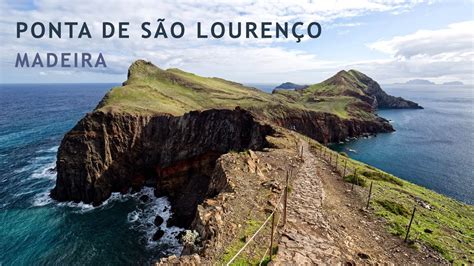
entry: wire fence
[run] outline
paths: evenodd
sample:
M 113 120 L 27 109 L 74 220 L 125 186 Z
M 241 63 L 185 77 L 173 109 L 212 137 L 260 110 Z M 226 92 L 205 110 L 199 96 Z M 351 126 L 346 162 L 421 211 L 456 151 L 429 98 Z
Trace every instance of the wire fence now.
M 271 226 L 269 242 L 269 246 L 265 250 L 259 262 L 259 266 L 265 263 L 267 258 L 267 253 L 269 261 L 271 261 L 273 257 L 276 236 L 277 236 L 279 230 L 281 231 L 284 227 L 286 223 L 287 217 L 288 195 L 289 193 L 290 181 L 293 180 L 293 169 L 291 168 L 286 171 L 286 176 L 285 187 L 280 196 L 273 210 L 268 216 L 263 223 L 255 232 L 245 243 L 240 249 L 225 265 L 231 265 L 244 251 L 255 238 L 260 234 L 265 230 L 263 230 L 267 224 Z M 303 160 L 304 149 L 302 145 L 298 145 L 297 148 L 298 153 L 298 157 Z
M 281 194 L 279 199 L 271 213 L 268 215 L 263 223 L 232 258 L 225 265 L 231 265 L 244 251 L 255 238 L 264 231 L 265 226 L 267 225 L 271 226 L 270 235 L 268 246 L 262 256 L 258 264 L 261 265 L 269 258 L 267 262 L 272 260 L 273 250 L 275 243 L 275 236 L 284 228 L 287 218 L 287 212 L 288 198 L 290 183 L 294 178 L 293 175 L 293 169 L 291 168 L 287 170 L 286 179 L 285 187 Z M 336 177 L 339 176 L 346 181 L 351 183 L 351 187 L 350 192 L 355 191 L 355 185 L 360 188 L 364 188 L 363 187 L 365 180 L 360 177 L 358 171 L 358 167 L 346 156 L 340 154 L 320 144 L 314 151 L 315 155 L 324 161 L 332 168 L 333 172 L 337 173 Z M 416 203 L 411 213 L 410 221 L 407 225 L 404 241 L 408 242 L 411 226 L 414 220 L 416 209 Z M 367 198 L 365 208 L 368 210 L 373 199 L 373 192 L 374 184 L 372 180 L 367 193 Z M 297 150 L 300 161 L 304 161 L 304 146 L 301 144 L 297 144 Z
M 354 185 L 362 189 L 362 192 L 367 192 L 364 190 L 364 186 L 368 186 L 366 202 L 364 206 L 366 210 L 370 210 L 370 205 L 374 198 L 373 191 L 375 186 L 374 181 L 370 181 L 370 185 L 365 184 L 365 179 L 362 174 L 358 172 L 358 168 L 351 160 L 347 155 L 341 155 L 341 154 L 319 144 L 318 148 L 314 149 L 315 155 L 325 161 L 333 170 L 336 173 L 345 181 L 351 183 L 351 187 L 350 191 L 353 192 L 355 188 Z M 416 211 L 417 203 L 415 202 L 409 221 L 405 228 L 405 233 L 404 242 L 409 242 L 409 237 L 410 231 L 414 220 Z

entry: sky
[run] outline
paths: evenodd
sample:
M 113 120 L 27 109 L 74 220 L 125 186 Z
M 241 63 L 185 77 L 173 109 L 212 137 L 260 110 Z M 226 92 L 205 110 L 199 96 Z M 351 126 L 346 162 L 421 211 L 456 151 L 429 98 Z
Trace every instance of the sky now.
M 413 79 L 428 79 L 435 82 L 461 81 L 467 84 L 474 84 L 474 1 L 394 0 L 259 1 L 253 0 L 221 1 L 217 0 L 201 1 L 186 0 L 122 1 L 0 0 L 0 83 L 52 83 L 75 82 L 79 83 L 122 82 L 126 79 L 128 66 L 138 58 L 150 61 L 161 68 L 178 68 L 204 76 L 220 77 L 243 83 L 279 83 L 288 81 L 304 84 L 317 83 L 333 75 L 340 70 L 358 69 L 383 84 L 401 82 Z M 244 22 L 248 21 L 259 23 L 263 21 L 292 23 L 300 21 L 306 24 L 315 21 L 322 25 L 322 34 L 318 39 L 304 38 L 298 44 L 294 38 L 282 39 L 233 39 L 226 37 L 219 39 L 197 39 L 195 35 L 196 22 L 200 22 L 207 31 L 213 22 Z M 59 53 L 90 53 L 95 57 L 102 52 L 108 68 L 15 68 L 16 53 L 27 53 L 32 56 L 39 52 L 42 56 L 48 52 Z M 69 21 L 86 22 L 93 37 L 80 39 L 74 38 L 33 38 L 30 32 L 25 32 L 17 39 L 16 24 L 20 20 L 30 25 L 35 22 L 65 22 Z M 186 35 L 179 39 L 142 39 L 140 25 L 144 21 L 152 22 L 151 30 L 155 30 L 158 18 L 165 18 L 165 27 L 178 20 L 186 26 Z M 128 39 L 101 39 L 101 25 L 103 21 L 117 22 L 124 21 L 130 22 Z M 69 31 L 63 30 L 63 34 L 67 35 Z

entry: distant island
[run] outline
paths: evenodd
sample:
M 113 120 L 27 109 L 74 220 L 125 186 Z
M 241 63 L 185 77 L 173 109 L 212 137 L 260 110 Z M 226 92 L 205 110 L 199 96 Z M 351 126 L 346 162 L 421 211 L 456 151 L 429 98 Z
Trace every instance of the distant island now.
M 449 82 L 445 82 L 441 84 L 444 85 L 456 85 L 456 86 L 460 85 L 464 85 L 464 83 L 459 81 L 453 81 Z
M 308 85 L 301 85 L 290 82 L 286 82 L 279 85 L 280 86 L 275 87 L 275 90 L 281 89 L 294 90 L 304 89 L 308 87 Z
M 437 85 L 437 83 L 433 82 L 429 80 L 423 79 L 414 79 L 401 83 L 394 83 L 394 85 Z M 438 84 L 438 85 L 453 85 L 460 86 L 458 85 L 463 85 L 465 84 L 459 81 L 449 81 L 451 82 L 446 82 Z
M 410 80 L 404 83 L 404 84 L 413 85 L 435 85 L 435 83 L 431 81 L 423 79 L 412 79 L 414 80 Z

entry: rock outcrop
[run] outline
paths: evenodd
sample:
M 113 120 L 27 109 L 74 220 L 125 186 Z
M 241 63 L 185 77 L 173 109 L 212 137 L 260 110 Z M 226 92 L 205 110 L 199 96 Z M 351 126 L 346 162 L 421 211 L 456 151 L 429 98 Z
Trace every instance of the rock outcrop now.
M 345 88 L 343 94 L 356 97 L 370 104 L 375 108 L 382 109 L 421 109 L 423 108 L 416 103 L 399 97 L 395 97 L 387 94 L 386 92 L 382 90 L 379 84 L 371 78 L 360 72 L 355 70 L 343 71 L 338 72 L 335 76 L 333 76 L 322 83 L 329 86 L 341 87 Z
M 388 122 L 388 121 L 380 117 L 377 117 L 372 120 L 342 119 L 336 115 L 328 113 L 324 113 L 312 111 L 294 111 L 292 112 L 288 112 L 282 115 L 277 119 L 272 120 L 272 124 L 274 124 L 298 132 L 318 141 L 325 144 L 345 141 L 349 138 L 355 138 L 365 134 L 373 135 L 379 133 L 386 133 L 394 131 L 393 127 Z

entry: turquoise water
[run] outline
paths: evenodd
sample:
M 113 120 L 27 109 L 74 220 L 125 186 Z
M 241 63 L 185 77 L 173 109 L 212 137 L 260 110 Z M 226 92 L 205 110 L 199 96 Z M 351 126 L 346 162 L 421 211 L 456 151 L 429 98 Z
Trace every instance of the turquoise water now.
M 95 107 L 107 90 L 117 84 L 52 84 L 30 85 L 4 85 L 0 86 L 0 265 L 40 265 L 44 264 L 67 265 L 101 264 L 106 265 L 141 265 L 148 264 L 160 257 L 179 252 L 180 247 L 174 236 L 180 229 L 167 227 L 165 236 L 158 242 L 150 240 L 156 228 L 153 224 L 154 217 L 159 214 L 166 219 L 170 215 L 166 198 L 155 198 L 151 189 L 145 189 L 136 195 L 115 195 L 100 207 L 94 209 L 91 205 L 53 202 L 48 196 L 48 192 L 54 185 L 56 174 L 54 170 L 57 149 L 64 134 L 74 126 L 76 122 Z M 143 203 L 137 198 L 144 194 L 148 195 L 153 199 L 148 203 Z
M 379 115 L 390 120 L 397 132 L 386 134 L 380 134 L 373 138 L 355 140 L 348 143 L 333 145 L 332 148 L 338 151 L 344 151 L 351 157 L 377 167 L 402 178 L 467 203 L 474 204 L 474 143 L 474 88 L 467 86 L 397 86 L 393 85 L 382 87 L 390 94 L 407 98 L 420 104 L 426 109 L 420 110 L 379 110 Z

